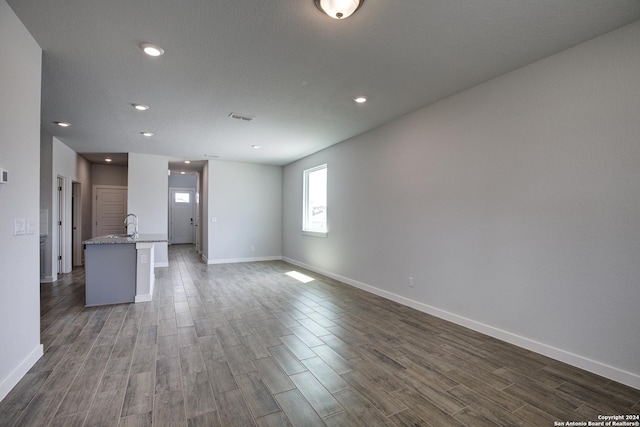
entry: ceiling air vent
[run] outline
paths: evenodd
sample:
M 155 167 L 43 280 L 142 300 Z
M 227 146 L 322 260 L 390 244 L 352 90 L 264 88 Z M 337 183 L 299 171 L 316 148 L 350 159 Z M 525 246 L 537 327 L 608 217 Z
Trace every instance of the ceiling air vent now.
M 249 122 L 250 121 L 252 121 L 255 117 L 232 112 L 229 115 L 230 118 L 236 119 Z

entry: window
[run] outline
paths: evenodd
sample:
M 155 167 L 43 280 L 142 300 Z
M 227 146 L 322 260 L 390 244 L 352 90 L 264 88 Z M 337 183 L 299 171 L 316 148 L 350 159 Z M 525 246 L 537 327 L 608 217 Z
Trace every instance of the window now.
M 189 193 L 175 192 L 175 196 L 174 202 L 177 203 L 190 203 L 190 195 Z
M 304 180 L 303 182 L 304 190 L 303 201 L 304 199 L 303 214 L 303 232 L 312 235 L 325 236 L 328 230 L 327 223 L 327 165 L 325 164 L 304 171 Z

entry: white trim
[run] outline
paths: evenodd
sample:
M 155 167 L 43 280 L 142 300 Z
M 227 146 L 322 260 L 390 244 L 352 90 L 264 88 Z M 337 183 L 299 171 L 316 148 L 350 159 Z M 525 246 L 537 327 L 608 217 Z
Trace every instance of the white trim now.
M 134 299 L 134 302 L 137 303 L 144 302 L 148 302 L 152 301 L 152 295 L 150 294 L 144 294 L 140 295 L 136 295 Z
M 301 230 L 302 235 L 313 237 L 327 238 L 328 236 L 328 232 L 322 232 L 307 230 Z
M 428 305 L 366 284 L 304 263 L 284 256 L 282 260 L 289 263 L 323 275 L 360 289 L 434 316 L 471 329 L 484 334 L 532 351 L 610 379 L 640 390 L 640 375 L 617 368 L 531 339 L 514 334 L 510 332 L 481 323 L 468 318 L 433 307 Z
M 303 234 L 308 233 L 314 233 L 305 235 L 320 237 L 326 237 L 327 231 L 320 231 L 312 229 L 310 224 L 308 223 L 309 217 L 309 177 L 312 173 L 323 170 L 327 170 L 327 181 L 328 179 L 328 164 L 326 163 L 307 169 L 303 171 L 303 209 L 302 228 Z M 328 213 L 324 212 L 327 216 L 325 220 L 325 230 L 328 226 Z M 328 193 L 328 182 L 325 182 L 325 191 Z M 328 209 L 328 194 L 327 198 L 325 209 Z M 324 236 L 320 235 L 324 233 Z
M 223 264 L 236 263 L 255 262 L 268 261 L 272 261 L 283 260 L 282 256 L 273 256 L 263 257 L 245 258 L 223 259 L 219 259 L 207 260 L 203 255 L 203 258 L 207 264 L 211 265 L 214 264 Z
M 162 268 L 169 267 L 169 263 L 168 261 L 166 262 L 154 262 L 154 268 Z
M 4 378 L 0 384 L 0 401 L 6 397 L 6 396 L 43 355 L 43 345 L 39 343 L 31 352 L 5 379 Z
M 52 283 L 56 281 L 53 277 L 54 276 L 46 276 L 40 279 L 40 283 Z

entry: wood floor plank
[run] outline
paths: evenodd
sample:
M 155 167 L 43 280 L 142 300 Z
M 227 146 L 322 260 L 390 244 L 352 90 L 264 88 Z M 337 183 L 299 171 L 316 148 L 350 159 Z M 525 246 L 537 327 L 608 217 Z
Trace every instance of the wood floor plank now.
M 124 388 L 97 393 L 88 412 L 86 419 L 91 420 L 90 426 L 107 427 L 111 427 L 118 424 L 122 410 L 126 389 Z
M 160 394 L 181 391 L 182 389 L 181 372 L 180 362 L 178 357 L 158 359 L 156 364 L 155 389 L 155 394 Z
M 239 337 L 240 342 L 244 347 L 245 351 L 251 360 L 255 360 L 270 357 L 271 355 L 266 348 L 262 343 L 258 337 L 253 334 L 247 334 Z
M 221 423 L 224 427 L 243 427 L 256 425 L 246 404 L 240 390 L 236 389 L 220 394 L 217 398 L 219 406 L 218 411 Z
M 278 394 L 275 397 L 286 416 L 294 426 L 307 426 L 311 427 L 316 426 L 325 426 L 325 424 L 311 406 L 297 389 L 295 389 Z
M 254 363 L 264 382 L 270 390 L 273 395 L 296 388 L 295 386 L 288 376 L 274 359 L 272 357 L 256 360 L 255 359 Z
M 129 377 L 126 393 L 123 405 L 122 414 L 123 417 L 147 413 L 151 412 L 153 408 L 154 382 L 154 372 L 144 372 L 142 373 L 134 374 Z
M 221 349 L 220 351 L 205 359 L 205 364 L 215 397 L 223 393 L 233 390 L 238 389 L 237 383 L 225 356 Z
M 309 358 L 316 357 L 316 354 L 301 340 L 297 336 L 293 335 L 288 335 L 279 338 L 295 356 L 300 360 Z
M 289 376 L 291 379 L 301 393 L 316 411 L 320 417 L 325 417 L 343 411 L 344 409 L 327 389 L 309 372 L 306 371 L 301 373 Z
M 66 389 L 55 389 L 46 392 L 42 390 L 35 395 L 22 413 L 22 417 L 18 420 L 17 425 L 32 426 L 47 425 L 56 413 L 61 401 L 66 393 Z
M 294 356 L 284 344 L 277 346 L 269 348 L 269 351 L 287 375 L 291 375 L 305 371 L 306 369 L 302 363 Z
M 280 409 L 261 376 L 258 372 L 249 372 L 249 373 L 237 376 L 236 379 L 239 387 L 254 418 L 258 418 L 273 413 L 278 412 Z
M 155 396 L 154 402 L 153 417 L 152 416 L 154 426 L 171 427 L 187 427 L 187 421 L 185 409 L 184 396 L 181 389 L 176 391 L 170 391 Z
M 255 420 L 258 427 L 293 427 L 291 423 L 286 416 L 283 411 L 278 411 L 278 412 L 261 417 Z
M 397 399 L 394 395 L 388 393 L 379 387 L 372 381 L 362 373 L 357 371 L 352 371 L 344 374 L 342 376 L 350 385 L 369 400 L 380 410 L 387 416 L 389 416 L 407 409 L 407 407 L 402 401 Z
M 349 384 L 320 358 L 316 356 L 316 357 L 305 359 L 301 361 L 305 366 L 322 384 L 329 392 L 334 393 L 350 388 Z

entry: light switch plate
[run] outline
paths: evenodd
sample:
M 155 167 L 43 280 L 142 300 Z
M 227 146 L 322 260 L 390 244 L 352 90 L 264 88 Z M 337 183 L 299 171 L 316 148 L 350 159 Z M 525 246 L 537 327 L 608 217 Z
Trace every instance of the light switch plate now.
M 14 236 L 23 235 L 27 234 L 26 233 L 26 220 L 23 218 L 17 218 L 15 219 L 14 220 Z
M 31 235 L 35 233 L 35 220 L 32 218 L 28 218 L 26 222 L 26 233 L 27 235 Z

